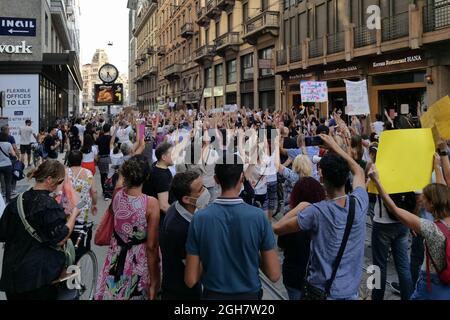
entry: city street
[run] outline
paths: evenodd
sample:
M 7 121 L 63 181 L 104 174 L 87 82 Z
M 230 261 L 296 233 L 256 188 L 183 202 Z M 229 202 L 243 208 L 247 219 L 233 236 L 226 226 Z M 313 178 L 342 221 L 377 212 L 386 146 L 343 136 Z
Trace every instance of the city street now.
M 271 283 L 263 276 L 262 281 L 264 291 L 263 300 L 278 300 L 282 298 L 286 300 L 288 299 L 286 289 L 285 289 L 281 280 L 274 284 Z M 100 247 L 93 244 L 92 245 L 93 250 L 97 257 L 99 265 L 99 273 L 104 262 L 107 251 L 107 247 Z M 111 201 L 105 201 L 102 197 L 98 197 L 98 214 L 93 219 L 97 226 L 100 221 L 103 214 L 110 202 Z M 371 265 L 371 254 L 370 247 L 371 231 L 369 227 L 366 241 L 365 260 L 365 266 Z M 396 274 L 393 265 L 392 258 L 389 262 L 388 275 L 388 282 L 397 281 Z M 30 187 L 30 183 L 25 179 L 17 183 L 17 192 L 24 192 Z M 390 287 L 387 286 L 385 295 L 385 299 L 390 300 L 398 300 L 399 296 L 395 295 Z M 1 273 L 1 265 L 3 254 L 3 244 L 0 244 L 0 275 Z M 361 288 L 365 288 L 364 284 L 365 284 L 367 276 L 363 273 Z M 98 173 L 95 176 L 98 188 L 100 188 L 100 177 Z M 4 300 L 5 296 L 3 292 L 0 292 L 0 300 Z M 362 290 L 363 293 L 367 294 L 368 290 Z M 280 258 L 282 260 L 282 252 L 279 252 Z M 62 160 L 61 155 L 59 160 Z M 367 296 L 363 297 L 367 299 Z

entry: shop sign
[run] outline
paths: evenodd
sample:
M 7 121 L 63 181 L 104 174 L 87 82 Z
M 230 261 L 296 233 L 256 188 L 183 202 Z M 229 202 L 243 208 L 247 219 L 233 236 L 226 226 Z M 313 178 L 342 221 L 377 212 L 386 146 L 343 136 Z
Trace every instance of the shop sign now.
M 36 37 L 36 19 L 22 18 L 0 17 L 0 35 L 7 36 L 25 36 Z
M 26 41 L 22 41 L 20 45 L 2 44 L 0 44 L 0 54 L 32 54 L 32 46 L 26 44 Z
M 302 73 L 291 75 L 289 76 L 289 80 L 291 80 L 306 79 L 314 77 L 314 74 L 311 72 L 307 73 Z
M 214 87 L 214 97 L 219 97 L 224 95 L 224 93 L 223 86 L 218 86 L 220 87 Z
M 204 98 L 208 98 L 212 97 L 212 88 L 205 88 L 204 91 L 203 96 Z
M 226 90 L 227 94 L 229 92 L 236 92 L 237 90 L 237 85 L 235 84 L 229 84 L 231 85 L 226 85 Z
M 272 69 L 273 67 L 273 60 L 271 59 L 259 59 L 258 61 L 260 70 L 261 69 Z
M 321 78 L 324 80 L 348 78 L 358 76 L 360 72 L 360 66 L 356 64 L 351 64 L 353 65 L 341 66 L 337 66 L 325 68 L 323 69 Z
M 39 132 L 39 75 L 0 75 L 0 92 L 3 92 L 4 100 L 3 116 L 8 118 L 8 122 L 10 129 L 11 135 L 15 138 L 17 143 L 20 144 L 20 140 L 19 131 L 20 127 L 24 126 L 26 120 L 31 120 L 33 130 L 35 133 Z
M 399 71 L 410 69 L 427 68 L 427 62 L 423 51 L 408 51 L 410 52 L 387 55 L 380 57 L 378 57 L 370 61 L 368 69 L 369 73 L 377 73 Z

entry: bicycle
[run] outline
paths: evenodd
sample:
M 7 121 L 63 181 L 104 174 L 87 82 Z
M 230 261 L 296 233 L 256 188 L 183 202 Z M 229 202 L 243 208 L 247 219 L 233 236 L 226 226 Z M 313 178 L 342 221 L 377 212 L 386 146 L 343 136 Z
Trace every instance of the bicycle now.
M 81 279 L 80 287 L 81 287 L 78 291 L 78 296 L 79 300 L 93 300 L 95 288 L 97 283 L 98 273 L 98 263 L 97 258 L 94 252 L 90 248 L 80 256 L 76 263 L 79 268 L 80 272 L 80 281 Z M 80 248 L 80 244 L 84 241 L 84 248 L 88 247 L 87 244 L 87 238 L 88 234 L 92 234 L 92 230 L 94 226 L 94 222 L 93 221 L 80 224 L 76 224 L 74 228 L 74 233 L 78 234 L 78 237 L 74 246 L 76 253 Z

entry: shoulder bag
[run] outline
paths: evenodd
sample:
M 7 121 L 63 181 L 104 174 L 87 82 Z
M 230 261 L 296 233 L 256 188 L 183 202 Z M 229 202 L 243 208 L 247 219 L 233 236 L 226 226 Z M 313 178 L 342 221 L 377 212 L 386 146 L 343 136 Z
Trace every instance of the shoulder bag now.
M 326 281 L 325 290 L 315 287 L 305 280 L 304 293 L 303 300 L 326 300 L 330 296 L 331 288 L 335 278 L 342 258 L 345 250 L 354 220 L 355 214 L 355 200 L 353 196 L 350 196 L 349 211 L 346 226 L 340 248 L 333 266 L 332 274 L 330 279 Z
M 26 219 L 25 214 L 23 208 L 23 193 L 20 193 L 17 199 L 17 207 L 20 218 L 24 226 L 26 231 L 36 240 L 40 243 L 43 242 L 37 233 L 37 231 L 30 225 Z M 62 248 L 55 246 L 49 246 L 58 251 L 64 252 L 66 259 L 66 267 L 70 266 L 74 264 L 76 255 L 75 254 L 75 249 L 72 240 L 69 238 L 66 242 Z

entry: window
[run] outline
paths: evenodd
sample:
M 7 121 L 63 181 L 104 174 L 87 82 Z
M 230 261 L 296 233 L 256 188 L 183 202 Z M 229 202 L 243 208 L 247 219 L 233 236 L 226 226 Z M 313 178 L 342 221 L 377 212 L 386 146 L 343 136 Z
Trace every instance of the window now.
M 274 48 L 270 47 L 259 51 L 260 66 L 259 68 L 261 77 L 269 76 L 273 76 L 275 71 L 271 68 L 261 68 L 261 66 L 264 67 L 267 65 L 270 66 L 273 64 L 271 62 L 273 58 L 273 49 Z
M 218 86 L 222 86 L 223 84 L 223 64 L 219 64 L 215 66 L 215 85 Z
M 243 21 L 245 23 L 248 19 L 248 11 L 249 7 L 248 6 L 248 2 L 246 2 L 242 4 Z
M 209 28 L 206 28 L 205 31 L 205 44 L 208 45 L 209 43 Z
M 232 13 L 228 14 L 227 18 L 227 22 L 228 32 L 232 32 L 233 30 L 233 13 L 231 12 Z
M 210 67 L 211 68 L 207 68 L 204 70 L 205 74 L 205 87 L 210 88 L 213 86 L 212 81 L 212 68 Z
M 236 83 L 236 60 L 226 61 L 227 71 L 227 83 L 230 84 L 232 83 Z
M 46 12 L 45 15 L 45 45 L 48 46 L 49 31 L 48 26 L 48 16 Z
M 220 35 L 220 20 L 216 20 L 215 25 L 215 38 L 218 38 Z
M 241 71 L 242 79 L 245 80 L 249 80 L 253 79 L 253 73 L 254 75 L 253 68 L 253 53 L 252 55 L 251 53 L 241 57 L 241 64 L 242 68 Z

